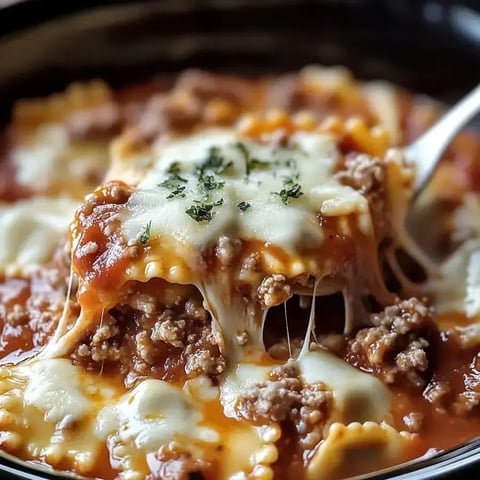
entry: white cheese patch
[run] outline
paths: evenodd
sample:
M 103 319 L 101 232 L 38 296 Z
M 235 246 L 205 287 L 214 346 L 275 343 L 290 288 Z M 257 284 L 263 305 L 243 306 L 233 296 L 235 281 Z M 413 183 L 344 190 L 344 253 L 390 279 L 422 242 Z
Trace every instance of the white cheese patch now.
M 249 387 L 255 384 L 267 381 L 272 367 L 260 366 L 252 364 L 243 363 L 239 363 L 234 370 L 226 374 L 220 384 L 220 399 L 226 416 L 231 417 L 236 417 L 235 406 L 241 392 L 248 390 Z
M 33 406 L 44 413 L 45 421 L 50 422 L 70 423 L 81 419 L 91 412 L 92 404 L 81 390 L 86 387 L 80 376 L 80 370 L 65 359 L 47 359 L 32 362 L 31 364 L 19 367 L 17 373 L 26 377 L 27 381 L 23 397 L 26 404 Z
M 14 272 L 26 270 L 42 264 L 50 259 L 55 249 L 65 237 L 70 223 L 73 219 L 78 203 L 66 198 L 34 198 L 25 200 L 21 200 L 13 204 L 0 203 L 0 271 Z
M 382 382 L 373 376 L 362 372 L 351 366 L 346 362 L 327 352 L 313 351 L 300 355 L 298 360 L 302 377 L 305 382 L 311 384 L 322 382 L 333 391 L 336 405 L 335 414 L 342 423 L 372 421 L 379 422 L 388 419 L 390 403 L 390 395 L 388 390 Z
M 466 282 L 465 311 L 468 317 L 474 317 L 480 314 L 480 250 L 472 252 L 469 259 L 467 269 Z
M 402 139 L 402 134 L 400 120 L 399 108 L 396 91 L 395 87 L 387 82 L 378 81 L 376 82 L 371 82 L 364 86 L 363 90 L 371 110 L 377 115 L 380 122 L 389 133 L 393 146 L 399 145 Z
M 314 351 L 312 352 L 302 353 L 298 359 L 302 380 L 308 384 L 324 383 L 328 389 L 333 390 L 335 401 L 335 420 L 343 423 L 371 421 L 384 421 L 389 418 L 390 396 L 388 390 L 382 382 L 373 376 L 359 371 L 344 361 L 327 352 Z M 261 366 L 244 363 L 239 363 L 234 369 L 224 376 L 220 384 L 220 397 L 226 416 L 235 417 L 235 405 L 240 394 L 254 384 L 268 381 L 272 366 Z
M 104 408 L 97 417 L 96 431 L 98 436 L 105 439 L 112 434 L 116 434 L 123 443 L 134 444 L 136 448 L 148 451 L 154 451 L 164 444 L 170 441 L 178 434 L 190 437 L 199 435 L 198 423 L 201 419 L 201 415 L 196 409 L 189 397 L 181 390 L 163 381 L 154 379 L 149 379 L 142 382 L 119 401 L 112 405 Z
M 21 448 L 27 457 L 41 459 L 47 464 L 56 467 L 61 464 L 70 469 L 74 467 L 77 473 L 86 474 L 96 467 L 99 455 L 102 451 L 102 441 L 94 436 L 94 421 L 96 413 L 103 405 L 111 403 L 115 390 L 107 378 L 85 372 L 81 367 L 73 366 L 68 359 L 52 359 L 42 360 L 38 358 L 13 367 L 2 367 L 0 373 L 0 430 L 17 444 L 15 448 Z
M 82 179 L 88 177 L 90 172 L 106 167 L 108 159 L 108 150 L 106 142 L 72 142 L 69 138 L 65 126 L 58 124 L 47 124 L 40 127 L 27 139 L 13 149 L 13 160 L 16 167 L 16 179 L 18 183 L 39 192 L 47 191 L 52 187 L 66 182 L 70 182 L 71 178 Z
M 434 297 L 434 306 L 439 313 L 445 313 L 453 311 L 463 312 L 470 316 L 474 316 L 480 313 L 480 304 L 478 300 L 478 295 L 480 292 L 480 240 L 476 239 L 465 241 L 443 264 L 441 270 L 441 278 L 429 281 L 428 286 Z
M 320 211 L 326 215 L 346 215 L 352 213 L 364 214 L 369 211 L 366 200 L 350 187 L 340 185 L 334 178 L 334 167 L 338 154 L 334 140 L 326 134 L 300 132 L 293 134 L 288 147 L 275 147 L 242 139 L 232 130 L 211 130 L 157 147 L 155 165 L 146 175 L 130 198 L 122 218 L 124 231 L 128 239 L 137 238 L 146 225 L 151 225 L 151 237 L 171 236 L 177 240 L 200 246 L 215 243 L 221 235 L 264 241 L 281 247 L 287 251 L 294 252 L 300 247 L 318 246 L 323 240 L 323 232 L 316 216 Z M 225 167 L 224 172 L 204 171 L 219 185 L 208 193 L 199 186 L 199 167 L 208 159 L 211 148 L 215 148 Z M 211 220 L 199 222 L 187 214 L 187 210 L 206 204 L 211 205 Z M 173 184 L 182 190 L 172 195 L 175 189 L 161 186 L 169 177 L 169 170 L 174 163 L 179 168 L 178 174 L 183 180 L 173 179 Z M 303 194 L 281 198 L 297 184 Z M 247 172 L 247 163 L 244 152 L 238 145 L 239 141 L 245 147 L 251 162 Z M 238 205 L 242 203 L 248 207 L 243 211 Z

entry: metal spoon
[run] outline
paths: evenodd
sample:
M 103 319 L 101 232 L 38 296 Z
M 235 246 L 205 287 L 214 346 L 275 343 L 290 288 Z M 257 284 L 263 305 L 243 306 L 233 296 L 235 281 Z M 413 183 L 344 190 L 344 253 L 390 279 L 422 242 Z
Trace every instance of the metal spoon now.
M 407 161 L 415 165 L 417 169 L 416 179 L 414 187 L 416 196 L 423 190 L 436 168 L 442 155 L 454 137 L 464 125 L 480 111 L 480 84 L 475 88 L 460 101 L 455 105 L 437 122 L 413 143 L 404 148 L 403 151 Z

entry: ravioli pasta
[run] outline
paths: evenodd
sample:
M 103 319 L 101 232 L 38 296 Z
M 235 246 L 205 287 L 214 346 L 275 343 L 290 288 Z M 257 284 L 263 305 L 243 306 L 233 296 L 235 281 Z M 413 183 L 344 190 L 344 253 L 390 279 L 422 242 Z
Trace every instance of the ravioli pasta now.
M 114 91 L 101 82 L 77 85 L 46 99 L 18 102 L 6 133 L 6 152 L 0 163 L 0 229 L 0 357 L 0 445 L 3 451 L 30 462 L 88 478 L 209 480 L 336 479 L 387 468 L 461 443 L 479 434 L 478 331 L 479 249 L 476 212 L 479 141 L 465 133 L 456 140 L 422 200 L 412 206 L 415 171 L 397 148 L 419 135 L 440 113 L 437 106 L 383 82 L 359 83 L 344 69 L 312 66 L 290 75 L 252 79 L 188 70 L 174 82 L 161 82 Z M 448 437 L 438 434 L 446 423 L 456 428 Z

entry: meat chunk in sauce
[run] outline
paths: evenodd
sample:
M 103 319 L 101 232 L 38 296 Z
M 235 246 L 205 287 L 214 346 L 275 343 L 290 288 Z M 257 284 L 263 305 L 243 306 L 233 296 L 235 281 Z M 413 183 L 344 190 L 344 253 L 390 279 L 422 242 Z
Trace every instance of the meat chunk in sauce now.
M 127 384 L 139 376 L 149 375 L 164 379 L 178 379 L 202 374 L 215 376 L 225 371 L 226 361 L 220 351 L 212 331 L 210 314 L 203 308 L 201 295 L 193 289 L 189 297 L 173 296 L 166 303 L 150 293 L 141 293 L 135 292 L 128 296 L 124 304 L 119 305 L 104 314 L 94 332 L 79 345 L 73 354 L 74 361 L 84 365 L 92 371 L 118 364 Z
M 433 319 L 431 309 L 419 299 L 413 297 L 386 308 L 383 312 L 371 315 L 372 327 L 361 329 L 350 343 L 350 352 L 354 355 L 361 355 L 367 367 L 389 385 L 397 382 L 407 384 L 416 389 L 424 388 L 428 382 L 430 371 L 430 353 L 432 345 L 439 339 L 439 332 Z

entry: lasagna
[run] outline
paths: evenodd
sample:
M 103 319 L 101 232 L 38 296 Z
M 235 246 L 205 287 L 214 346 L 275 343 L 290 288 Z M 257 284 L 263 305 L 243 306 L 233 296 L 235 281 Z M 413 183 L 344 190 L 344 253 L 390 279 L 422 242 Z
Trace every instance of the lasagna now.
M 453 143 L 427 191 L 413 204 L 414 167 L 405 161 L 400 147 L 420 135 L 440 114 L 442 106 L 383 82 L 360 83 L 344 69 L 312 66 L 289 75 L 251 79 L 194 71 L 114 91 L 101 81 L 73 85 L 49 98 L 18 102 L 5 132 L 0 167 L 0 447 L 4 452 L 37 467 L 84 478 L 135 480 L 240 480 L 339 479 L 383 469 L 458 446 L 480 434 L 480 230 L 478 225 L 480 144 L 474 134 L 461 134 Z

